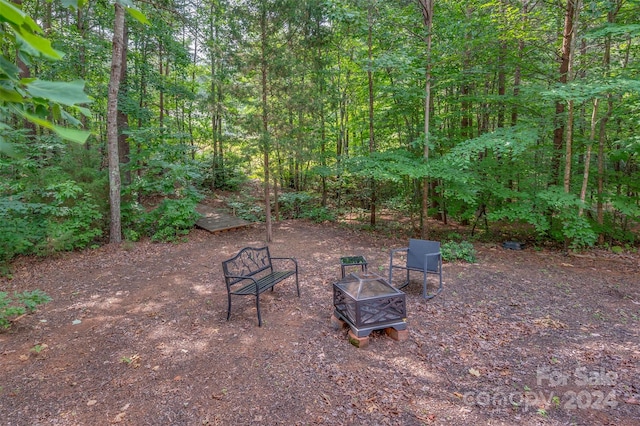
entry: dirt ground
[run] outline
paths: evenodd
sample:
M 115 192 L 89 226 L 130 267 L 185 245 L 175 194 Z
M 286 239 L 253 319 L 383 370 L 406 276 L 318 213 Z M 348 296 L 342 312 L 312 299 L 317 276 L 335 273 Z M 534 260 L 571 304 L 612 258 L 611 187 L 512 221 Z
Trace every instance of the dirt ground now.
M 68 254 L 55 259 L 19 259 L 14 265 L 14 278 L 0 280 L 2 291 L 42 289 L 54 299 L 33 314 L 19 319 L 9 331 L 0 333 L 0 422 L 4 425 L 309 425 L 640 425 L 640 256 L 618 255 L 595 251 L 577 256 L 530 248 L 520 251 L 506 250 L 497 245 L 477 245 L 478 263 L 444 263 L 445 290 L 432 301 L 422 300 L 418 280 L 406 288 L 409 338 L 402 343 L 374 330 L 367 348 L 356 348 L 347 341 L 348 328 L 332 328 L 332 285 L 340 278 L 339 256 L 362 254 L 369 260 L 369 270 L 387 274 L 390 249 L 406 246 L 405 237 L 376 234 L 336 225 L 318 225 L 303 221 L 286 221 L 274 225 L 274 240 L 270 245 L 273 256 L 296 256 L 300 266 L 301 298 L 296 297 L 294 283 L 290 278 L 262 297 L 263 326 L 259 328 L 253 298 L 234 297 L 231 320 L 226 322 L 226 292 L 220 264 L 244 246 L 262 246 L 265 234 L 262 224 L 218 235 L 195 229 L 186 242 L 175 244 L 138 243 Z

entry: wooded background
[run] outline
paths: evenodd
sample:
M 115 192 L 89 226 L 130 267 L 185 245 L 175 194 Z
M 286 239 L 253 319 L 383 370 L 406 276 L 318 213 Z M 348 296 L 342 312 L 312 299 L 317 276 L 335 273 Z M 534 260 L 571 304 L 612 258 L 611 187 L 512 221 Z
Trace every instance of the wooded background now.
M 357 211 L 373 227 L 381 210 L 404 215 L 424 237 L 429 237 L 429 218 L 468 225 L 474 232 L 509 222 L 526 228 L 537 238 L 557 241 L 574 248 L 602 245 L 632 247 L 638 236 L 640 177 L 639 169 L 640 139 L 635 130 L 640 121 L 640 1 L 422 0 L 260 0 L 120 1 L 25 0 L 11 3 L 1 0 L 0 33 L 4 50 L 0 67 L 0 262 L 19 254 L 45 254 L 127 239 L 175 240 L 194 224 L 196 203 L 212 191 L 237 191 L 228 201 L 243 216 L 266 221 L 269 240 L 271 216 L 333 220 L 346 211 Z M 262 181 L 264 198 L 257 205 L 245 190 L 248 178 Z

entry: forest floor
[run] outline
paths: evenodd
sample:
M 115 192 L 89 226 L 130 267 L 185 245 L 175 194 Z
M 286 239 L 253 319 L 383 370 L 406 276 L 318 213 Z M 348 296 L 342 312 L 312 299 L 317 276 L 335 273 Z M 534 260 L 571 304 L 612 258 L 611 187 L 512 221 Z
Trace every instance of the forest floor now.
M 444 263 L 444 291 L 431 301 L 422 300 L 418 281 L 405 288 L 408 317 L 408 340 L 398 342 L 375 330 L 366 349 L 350 345 L 346 329 L 332 328 L 332 286 L 340 277 L 339 256 L 360 254 L 368 258 L 369 270 L 386 275 L 390 249 L 407 246 L 406 236 L 368 232 L 336 224 L 320 225 L 304 221 L 285 221 L 274 224 L 272 256 L 296 256 L 300 266 L 301 298 L 296 297 L 294 281 L 287 280 L 260 298 L 264 325 L 258 328 L 254 299 L 234 297 L 230 322 L 226 320 L 227 297 L 220 264 L 244 246 L 262 246 L 265 234 L 264 224 L 219 234 L 194 229 L 185 242 L 174 244 L 128 243 L 44 259 L 22 258 L 13 263 L 13 278 L 0 280 L 0 291 L 45 290 L 54 300 L 16 322 L 9 331 L 0 333 L 0 421 L 4 425 L 331 425 L 638 425 L 640 417 L 640 257 L 636 254 L 614 255 L 603 250 L 568 256 L 552 250 L 505 250 L 497 244 L 477 244 L 478 263 Z

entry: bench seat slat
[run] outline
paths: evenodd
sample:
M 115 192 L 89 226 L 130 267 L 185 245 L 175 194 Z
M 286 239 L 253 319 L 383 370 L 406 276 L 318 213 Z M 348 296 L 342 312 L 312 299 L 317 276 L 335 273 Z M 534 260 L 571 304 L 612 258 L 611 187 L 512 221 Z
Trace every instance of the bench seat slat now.
M 290 270 L 288 271 L 277 271 L 256 279 L 256 282 L 251 281 L 250 283 L 236 290 L 233 290 L 231 293 L 235 295 L 256 295 L 256 284 L 258 288 L 258 293 L 261 293 L 270 288 L 274 286 L 281 281 L 294 274 L 295 271 Z

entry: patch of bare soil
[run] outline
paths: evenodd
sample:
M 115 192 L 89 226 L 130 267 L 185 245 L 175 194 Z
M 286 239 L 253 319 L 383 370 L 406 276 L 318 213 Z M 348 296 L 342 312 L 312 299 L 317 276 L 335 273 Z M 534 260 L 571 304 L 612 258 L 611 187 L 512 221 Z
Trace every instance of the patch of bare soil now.
M 386 275 L 390 249 L 406 246 L 405 239 L 298 221 L 275 224 L 272 256 L 296 256 L 301 267 L 301 298 L 296 298 L 294 281 L 287 280 L 260 298 L 264 325 L 258 328 L 254 300 L 234 297 L 231 320 L 226 322 L 227 297 L 220 264 L 244 246 L 262 246 L 265 233 L 262 225 L 217 235 L 195 229 L 182 244 L 139 243 L 69 254 L 56 259 L 20 259 L 14 266 L 14 278 L 0 281 L 2 291 L 42 289 L 55 300 L 18 321 L 9 332 L 0 333 L 0 417 L 2 425 L 219 425 L 242 424 L 289 425 L 637 425 L 640 418 L 640 261 L 638 256 L 609 256 L 598 252 L 578 257 L 547 251 L 508 251 L 497 246 L 479 245 L 477 264 L 449 263 L 444 264 L 445 291 L 431 301 L 422 300 L 419 279 L 406 288 L 409 338 L 402 343 L 374 331 L 368 347 L 360 349 L 348 344 L 347 329 L 333 330 L 332 284 L 340 278 L 339 256 L 364 254 L 372 270 Z

